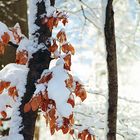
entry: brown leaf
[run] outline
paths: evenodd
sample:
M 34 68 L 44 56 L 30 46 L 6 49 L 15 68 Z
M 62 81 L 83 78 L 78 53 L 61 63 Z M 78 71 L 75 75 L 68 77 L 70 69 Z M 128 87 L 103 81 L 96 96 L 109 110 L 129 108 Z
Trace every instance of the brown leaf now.
M 3 43 L 7 45 L 10 39 L 10 37 L 8 33 L 6 32 L 5 31 L 4 35 L 1 36 L 1 38 L 3 42 Z
M 68 23 L 68 19 L 67 18 L 63 18 L 62 21 L 62 22 L 65 27 L 66 23 Z
M 9 96 L 11 96 L 15 101 L 15 97 L 18 97 L 18 93 L 16 87 L 10 87 L 8 90 L 8 92 Z
M 59 19 L 58 18 L 54 18 L 54 26 L 57 27 L 59 22 Z
M 82 101 L 84 101 L 87 97 L 86 91 L 83 87 L 79 82 L 76 82 L 76 87 L 74 91 L 75 95 L 81 98 Z
M 71 74 L 67 74 L 69 75 L 69 79 L 65 80 L 66 87 L 71 88 L 73 87 L 73 78 Z
M 52 136 L 55 132 L 56 125 L 55 124 L 55 119 L 51 119 L 49 123 L 50 125 L 50 130 Z
M 4 89 L 4 88 L 8 88 L 10 86 L 10 82 L 0 81 L 0 95 Z
M 51 31 L 52 31 L 54 24 L 54 17 L 50 17 L 49 19 L 48 17 L 47 25 L 50 30 Z
M 30 102 L 32 110 L 35 111 L 39 108 L 39 103 L 38 105 L 37 97 L 33 97 L 35 98 L 32 98 L 31 102 Z
M 82 88 L 82 90 L 81 88 L 77 94 L 78 94 L 78 95 L 81 99 L 83 102 L 87 97 L 87 96 L 86 92 L 84 88 Z
M 69 98 L 67 102 L 67 103 L 71 104 L 71 105 L 74 109 L 75 103 L 74 99 Z
M 50 109 L 49 113 L 48 111 L 49 116 L 51 119 L 55 119 L 55 111 L 56 113 L 55 108 L 51 108 L 53 109 Z
M 69 45 L 68 49 L 72 54 L 73 56 L 75 54 L 75 50 L 73 46 L 70 44 Z
M 4 52 L 4 46 L 0 41 L 0 54 L 2 54 L 3 56 Z
M 42 78 L 38 80 L 39 85 L 41 83 L 47 83 L 51 80 L 52 76 L 52 72 L 51 72 L 49 73 L 48 74 L 43 76 L 44 77 L 40 77 Z
M 61 30 L 60 30 L 57 35 L 57 39 L 58 39 L 60 43 L 63 43 L 67 41 L 67 39 L 65 31 Z
M 58 45 L 56 44 L 56 40 L 53 40 L 53 42 L 52 46 L 49 47 L 48 50 L 53 53 L 58 49 Z
M 66 125 L 61 128 L 63 133 L 64 134 L 68 133 L 69 129 L 68 125 Z
M 92 138 L 91 134 L 88 134 L 87 139 L 88 140 L 92 140 Z
M 64 67 L 65 69 L 70 71 L 71 63 L 71 55 L 69 53 L 68 55 L 64 57 L 64 62 L 65 60 Z
M 65 53 L 71 52 L 72 56 L 73 55 L 75 54 L 75 50 L 73 46 L 71 44 L 65 43 L 67 44 L 63 44 L 62 47 L 62 51 Z
M 71 135 L 75 134 L 74 133 L 74 129 L 71 129 L 69 133 Z
M 45 113 L 47 111 L 48 105 L 48 100 L 47 100 L 43 101 L 43 102 L 41 106 L 41 108 Z
M 0 126 L 3 126 L 3 124 L 1 120 L 0 121 Z
M 28 52 L 25 50 L 21 51 L 19 51 L 16 55 L 16 63 L 19 64 L 26 65 L 28 61 Z
M 21 30 L 19 26 L 17 27 L 13 27 L 11 30 L 13 34 L 15 40 L 17 44 L 21 41 L 21 35 L 20 37 L 21 31 Z
M 4 88 L 4 87 L 0 82 L 0 94 L 3 92 Z
M 10 86 L 10 82 L 3 82 L 4 88 L 6 88 L 6 89 Z
M 31 106 L 30 103 L 26 103 L 24 107 L 24 111 L 25 113 L 30 111 L 31 110 Z
M 8 114 L 4 111 L 2 111 L 1 114 L 4 119 L 6 119 L 7 115 Z

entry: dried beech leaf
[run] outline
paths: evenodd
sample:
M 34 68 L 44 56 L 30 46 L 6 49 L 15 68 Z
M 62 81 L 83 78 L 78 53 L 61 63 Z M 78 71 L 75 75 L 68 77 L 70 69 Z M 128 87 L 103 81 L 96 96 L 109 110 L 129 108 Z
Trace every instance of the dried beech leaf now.
M 10 82 L 0 81 L 0 95 L 4 89 L 4 88 L 8 88 L 10 86 Z
M 55 111 L 56 113 L 55 108 L 52 108 L 48 113 L 50 118 L 53 119 L 55 119 Z
M 62 22 L 65 27 L 66 23 L 68 23 L 68 22 L 67 18 L 63 18 L 65 19 L 62 19 Z
M 54 17 L 50 17 L 47 22 L 47 25 L 50 30 L 51 31 L 52 31 L 54 24 Z
M 62 129 L 63 134 L 67 134 L 69 130 L 69 127 L 68 126 L 64 126 L 60 129 Z
M 67 39 L 66 34 L 64 30 L 60 30 L 57 35 L 57 39 L 58 39 L 60 43 L 63 43 L 67 41 Z
M 28 61 L 28 52 L 25 50 L 21 51 L 19 51 L 16 55 L 16 63 L 19 64 L 26 65 Z
M 50 125 L 50 130 L 52 136 L 55 132 L 56 125 L 55 124 L 55 119 L 51 119 L 49 123 Z
M 39 105 L 36 97 L 34 97 L 31 101 L 30 103 L 31 105 L 32 110 L 35 111 L 38 109 Z
M 16 89 L 16 87 L 11 87 L 8 89 L 8 93 L 10 97 L 11 96 L 15 101 L 15 97 L 18 97 L 18 93 Z
M 88 134 L 87 139 L 88 140 L 92 140 L 92 138 L 91 134 Z
M 4 111 L 2 111 L 1 114 L 4 119 L 6 119 L 7 115 L 8 114 Z
M 48 50 L 53 53 L 58 49 L 58 45 L 56 44 L 56 40 L 53 40 L 53 42 L 52 46 L 49 47 Z
M 42 78 L 38 80 L 39 85 L 41 83 L 46 83 L 44 82 L 48 83 L 52 77 L 52 72 L 48 74 L 43 76 L 44 77 L 40 77 Z
M 3 56 L 4 52 L 4 46 L 0 41 L 0 54 L 2 54 Z
M 69 98 L 67 102 L 67 103 L 71 104 L 71 105 L 74 109 L 75 103 L 75 101 L 73 99 Z
M 31 110 L 31 106 L 30 103 L 26 103 L 24 107 L 24 111 L 25 113 L 30 111 Z
M 1 120 L 0 121 L 0 126 L 3 126 L 3 124 Z
M 48 104 L 48 100 L 45 100 L 42 104 L 41 108 L 45 113 L 47 110 Z
M 65 61 L 64 67 L 65 69 L 70 71 L 71 63 L 71 55 L 69 53 L 68 55 L 64 57 L 64 61 Z
M 71 135 L 75 134 L 74 133 L 74 129 L 71 129 L 69 133 Z
M 73 46 L 70 44 L 69 45 L 68 49 L 72 54 L 73 56 L 75 54 L 75 50 Z
M 69 75 L 69 79 L 65 80 L 66 87 L 71 88 L 73 87 L 73 78 L 71 74 L 67 74 Z
M 6 32 L 5 31 L 4 35 L 1 36 L 1 38 L 3 42 L 3 43 L 7 45 L 10 39 L 10 37 L 8 33 Z

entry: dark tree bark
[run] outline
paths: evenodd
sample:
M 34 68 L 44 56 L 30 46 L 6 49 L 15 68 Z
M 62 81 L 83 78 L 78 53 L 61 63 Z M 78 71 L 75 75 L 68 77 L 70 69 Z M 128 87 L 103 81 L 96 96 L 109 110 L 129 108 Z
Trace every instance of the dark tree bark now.
M 50 54 L 47 49 L 45 50 L 40 50 L 34 54 L 32 59 L 30 59 L 29 64 L 29 72 L 27 78 L 26 92 L 24 97 L 23 98 L 21 107 L 20 105 L 20 110 L 21 114 L 23 121 L 22 119 L 22 124 L 24 127 L 22 131 L 19 133 L 23 134 L 24 138 L 24 140 L 33 140 L 35 128 L 35 124 L 37 116 L 37 111 L 33 112 L 34 111 L 27 112 L 29 113 L 24 113 L 23 109 L 25 104 L 29 101 L 34 93 L 35 89 L 35 84 L 34 84 L 40 77 L 43 71 L 43 70 L 48 68 L 51 60 L 50 55 Z M 41 1 L 43 2 L 38 2 L 36 6 L 37 6 L 37 15 L 36 13 L 37 18 L 35 22 L 35 24 L 39 26 L 40 28 L 34 33 L 32 35 L 39 38 L 38 40 L 38 44 L 44 42 L 47 38 L 51 37 L 51 33 L 48 27 L 41 24 L 41 22 L 40 15 L 41 15 L 46 12 L 45 8 L 45 4 L 43 0 Z M 52 5 L 54 5 L 54 0 L 50 0 Z M 50 45 L 46 46 L 49 47 L 49 46 Z
M 108 77 L 108 81 L 109 97 L 108 101 L 109 105 L 108 112 L 108 126 L 109 130 L 107 136 L 107 140 L 116 140 L 117 119 L 117 108 L 118 92 L 118 88 L 117 71 L 117 64 L 116 47 L 115 35 L 114 18 L 113 6 L 112 4 L 113 0 L 108 0 L 107 6 L 106 8 L 106 12 L 105 29 L 105 39 L 106 43 L 107 59 Z

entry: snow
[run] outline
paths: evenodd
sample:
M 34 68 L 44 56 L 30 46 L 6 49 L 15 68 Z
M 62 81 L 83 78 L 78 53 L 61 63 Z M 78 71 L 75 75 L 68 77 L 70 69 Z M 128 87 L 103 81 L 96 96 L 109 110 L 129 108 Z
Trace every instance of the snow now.
M 50 6 L 46 8 L 46 14 L 47 12 L 46 16 L 49 17 L 53 16 L 53 15 L 56 10 L 57 9 L 52 6 Z
M 32 37 L 32 35 L 38 28 L 39 30 L 39 27 L 35 24 L 34 23 L 36 19 L 37 8 L 36 5 L 38 1 L 39 0 L 29 0 L 29 3 L 30 7 L 29 5 L 28 18 L 29 18 L 28 23 L 30 28 L 29 29 L 29 34 L 30 38 L 34 39 Z
M 0 22 L 0 38 L 5 32 L 9 32 L 8 28 L 4 23 Z
M 42 43 L 38 44 L 38 37 L 37 39 L 36 35 L 32 35 L 39 29 L 39 25 L 38 27 L 35 23 L 36 18 L 37 8 L 36 4 L 39 2 L 40 4 L 41 0 L 29 0 L 29 9 L 28 13 L 29 21 L 28 19 L 29 31 L 29 38 L 31 42 L 30 51 L 31 53 L 32 51 L 32 54 L 36 52 L 41 49 L 44 50 L 42 49 L 46 49 L 46 46 Z M 46 9 L 46 13 L 45 13 L 42 15 L 39 16 L 44 17 L 46 15 L 48 17 L 54 16 L 53 15 L 56 10 L 57 9 L 51 6 L 50 5 L 50 1 L 48 0 L 43 1 L 45 2 Z
M 7 90 L 3 90 L 5 91 L 0 95 L 0 102 L 1 102 L 0 106 L 0 110 L 5 110 L 5 105 L 10 105 L 12 108 L 13 109 L 12 112 L 10 124 L 10 129 L 9 136 L 5 138 L 2 138 L 2 140 L 19 140 L 23 140 L 23 136 L 19 134 L 22 128 L 21 126 L 22 118 L 20 117 L 19 106 L 21 105 L 21 101 L 24 94 L 26 90 L 25 87 L 26 83 L 26 79 L 28 71 L 28 69 L 25 65 L 11 64 L 7 64 L 0 72 L 0 80 L 4 81 L 11 82 L 10 86 L 16 86 L 16 88 L 18 92 L 18 96 L 15 101 L 8 95 Z
M 56 61 L 55 62 L 54 66 L 49 69 L 50 70 L 44 70 L 41 77 L 44 75 L 45 75 L 52 72 L 52 79 L 46 85 L 46 86 L 43 84 L 37 84 L 36 86 L 36 90 L 34 94 L 35 94 L 34 96 L 41 91 L 44 91 L 46 88 L 47 86 L 48 95 L 49 99 L 53 99 L 54 100 L 56 104 L 56 108 L 58 112 L 59 116 L 60 114 L 62 118 L 63 117 L 69 118 L 69 117 L 72 113 L 73 110 L 71 105 L 67 103 L 67 101 L 69 97 L 71 92 L 70 91 L 68 88 L 66 88 L 65 80 L 69 78 L 68 75 L 67 71 L 63 68 L 64 66 L 64 60 L 61 58 Z

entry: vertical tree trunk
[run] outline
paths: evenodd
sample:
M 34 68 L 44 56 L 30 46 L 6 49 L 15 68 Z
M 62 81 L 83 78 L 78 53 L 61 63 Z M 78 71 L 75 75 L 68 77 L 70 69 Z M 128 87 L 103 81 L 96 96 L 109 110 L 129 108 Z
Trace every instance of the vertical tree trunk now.
M 49 66 L 50 60 L 51 62 L 50 54 L 47 49 L 45 50 L 40 50 L 33 54 L 33 56 L 31 60 L 30 58 L 29 65 L 29 72 L 27 78 L 26 92 L 24 98 L 23 96 L 22 104 L 20 108 L 21 115 L 23 119 L 22 121 L 23 129 L 21 132 L 22 135 L 23 133 L 24 139 L 25 140 L 33 140 L 35 127 L 35 124 L 37 116 L 37 111 L 33 112 L 34 111 L 27 112 L 29 113 L 24 113 L 23 109 L 25 104 L 30 100 L 35 90 L 35 84 L 34 84 L 40 77 L 43 70 L 48 68 Z M 41 20 L 40 18 L 42 14 L 46 13 L 45 5 L 44 0 L 40 1 L 42 2 L 37 2 L 36 7 L 37 5 L 37 13 L 36 15 L 37 19 L 36 19 L 34 24 L 36 24 L 39 28 L 38 30 L 31 34 L 33 38 L 38 37 L 38 44 L 40 43 L 44 43 L 44 42 L 47 38 L 51 37 L 51 33 L 48 27 L 41 24 Z M 54 0 L 50 0 L 52 7 L 54 4 Z M 49 46 L 50 45 L 46 46 L 49 47 Z
M 107 6 L 106 9 L 105 29 L 105 39 L 106 43 L 107 59 L 108 77 L 108 81 L 109 95 L 108 104 L 109 102 L 108 115 L 108 126 L 109 130 L 107 136 L 107 140 L 116 140 L 116 130 L 117 124 L 116 126 L 117 118 L 117 106 L 118 92 L 118 88 L 117 71 L 117 64 L 116 47 L 115 35 L 114 18 L 113 6 L 112 4 L 113 0 L 108 0 Z

